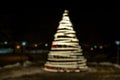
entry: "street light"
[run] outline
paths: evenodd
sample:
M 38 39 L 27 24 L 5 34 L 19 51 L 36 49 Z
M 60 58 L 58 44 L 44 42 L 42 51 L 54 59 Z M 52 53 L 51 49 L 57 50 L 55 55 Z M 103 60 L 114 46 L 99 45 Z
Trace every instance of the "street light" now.
M 26 42 L 22 42 L 21 44 L 22 46 L 26 46 Z
M 118 65 L 119 63 L 119 49 L 120 41 L 115 41 L 115 43 L 117 46 L 117 61 L 116 61 Z
M 25 49 L 25 48 L 27 44 L 24 40 L 21 44 L 22 46 L 22 53 L 24 53 Z
M 97 47 L 97 45 L 92 46 L 96 49 Z

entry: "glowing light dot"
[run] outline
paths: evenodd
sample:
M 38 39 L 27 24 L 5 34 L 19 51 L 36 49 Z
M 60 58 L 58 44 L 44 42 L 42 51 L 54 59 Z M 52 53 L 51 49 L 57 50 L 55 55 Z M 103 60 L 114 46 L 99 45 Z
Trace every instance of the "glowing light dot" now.
M 103 49 L 103 46 L 101 45 L 98 47 L 101 49 Z
M 26 46 L 26 42 L 22 42 L 22 46 Z
M 19 49 L 22 47 L 19 45 L 17 45 L 16 48 Z
M 6 42 L 5 40 L 4 44 L 8 44 L 7 40 Z
M 45 46 L 47 47 L 48 45 L 46 42 Z
M 95 49 L 91 47 L 90 50 L 93 51 Z
M 94 45 L 94 48 L 97 48 L 97 45 Z
M 120 43 L 120 41 L 115 41 L 116 45 L 119 45 Z
M 34 47 L 38 47 L 38 44 L 34 44 Z

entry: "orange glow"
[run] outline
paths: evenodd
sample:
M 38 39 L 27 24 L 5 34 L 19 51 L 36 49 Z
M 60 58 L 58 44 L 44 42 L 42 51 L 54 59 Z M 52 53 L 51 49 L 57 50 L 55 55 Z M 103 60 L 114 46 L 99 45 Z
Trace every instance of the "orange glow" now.
M 16 45 L 16 48 L 19 49 L 22 47 L 20 45 Z
M 38 44 L 34 44 L 34 47 L 38 47 Z
M 103 46 L 101 45 L 98 47 L 101 49 L 103 49 Z
M 90 50 L 93 51 L 95 49 L 91 47 Z

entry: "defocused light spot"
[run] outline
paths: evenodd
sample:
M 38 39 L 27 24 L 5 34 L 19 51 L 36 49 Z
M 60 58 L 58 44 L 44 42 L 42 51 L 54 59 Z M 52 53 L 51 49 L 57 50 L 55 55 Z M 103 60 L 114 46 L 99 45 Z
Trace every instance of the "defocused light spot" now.
M 101 49 L 103 49 L 103 46 L 101 45 L 98 47 Z
M 22 42 L 22 46 L 26 46 L 26 42 Z
M 38 47 L 38 44 L 34 44 L 34 47 Z
M 8 44 L 7 40 L 6 42 L 5 40 L 4 44 Z
M 90 50 L 93 51 L 94 50 L 91 46 Z
M 20 49 L 22 47 L 20 45 L 16 45 L 16 49 Z
M 92 46 L 95 48 L 97 48 L 97 45 Z
M 120 44 L 120 41 L 115 41 L 115 44 L 118 45 Z
M 45 46 L 47 47 L 48 45 L 46 42 Z

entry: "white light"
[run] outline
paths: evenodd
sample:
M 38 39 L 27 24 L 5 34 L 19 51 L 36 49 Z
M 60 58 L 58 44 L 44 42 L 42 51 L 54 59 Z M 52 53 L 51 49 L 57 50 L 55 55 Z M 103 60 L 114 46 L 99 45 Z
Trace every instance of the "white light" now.
M 48 45 L 46 42 L 45 46 L 47 47 Z
M 120 41 L 115 41 L 116 45 L 119 45 L 120 43 Z
M 6 42 L 5 40 L 4 44 L 8 44 L 7 40 Z
M 22 42 L 22 46 L 26 46 L 26 42 Z
M 48 55 L 48 60 L 45 64 L 45 66 L 44 70 L 54 72 L 70 72 L 72 68 L 73 69 L 74 69 L 75 72 L 80 72 L 80 70 L 84 70 L 82 69 L 86 70 L 87 64 L 86 66 L 87 59 L 84 58 L 81 47 L 79 44 L 79 40 L 78 40 L 73 27 L 72 22 L 71 24 L 70 19 L 68 15 L 68 11 L 66 9 L 65 12 L 64 11 L 62 19 L 59 23 L 59 25 L 57 29 L 58 29 L 54 36 L 54 40 L 52 42 L 51 50 Z M 45 46 L 48 46 L 48 44 L 45 44 Z

